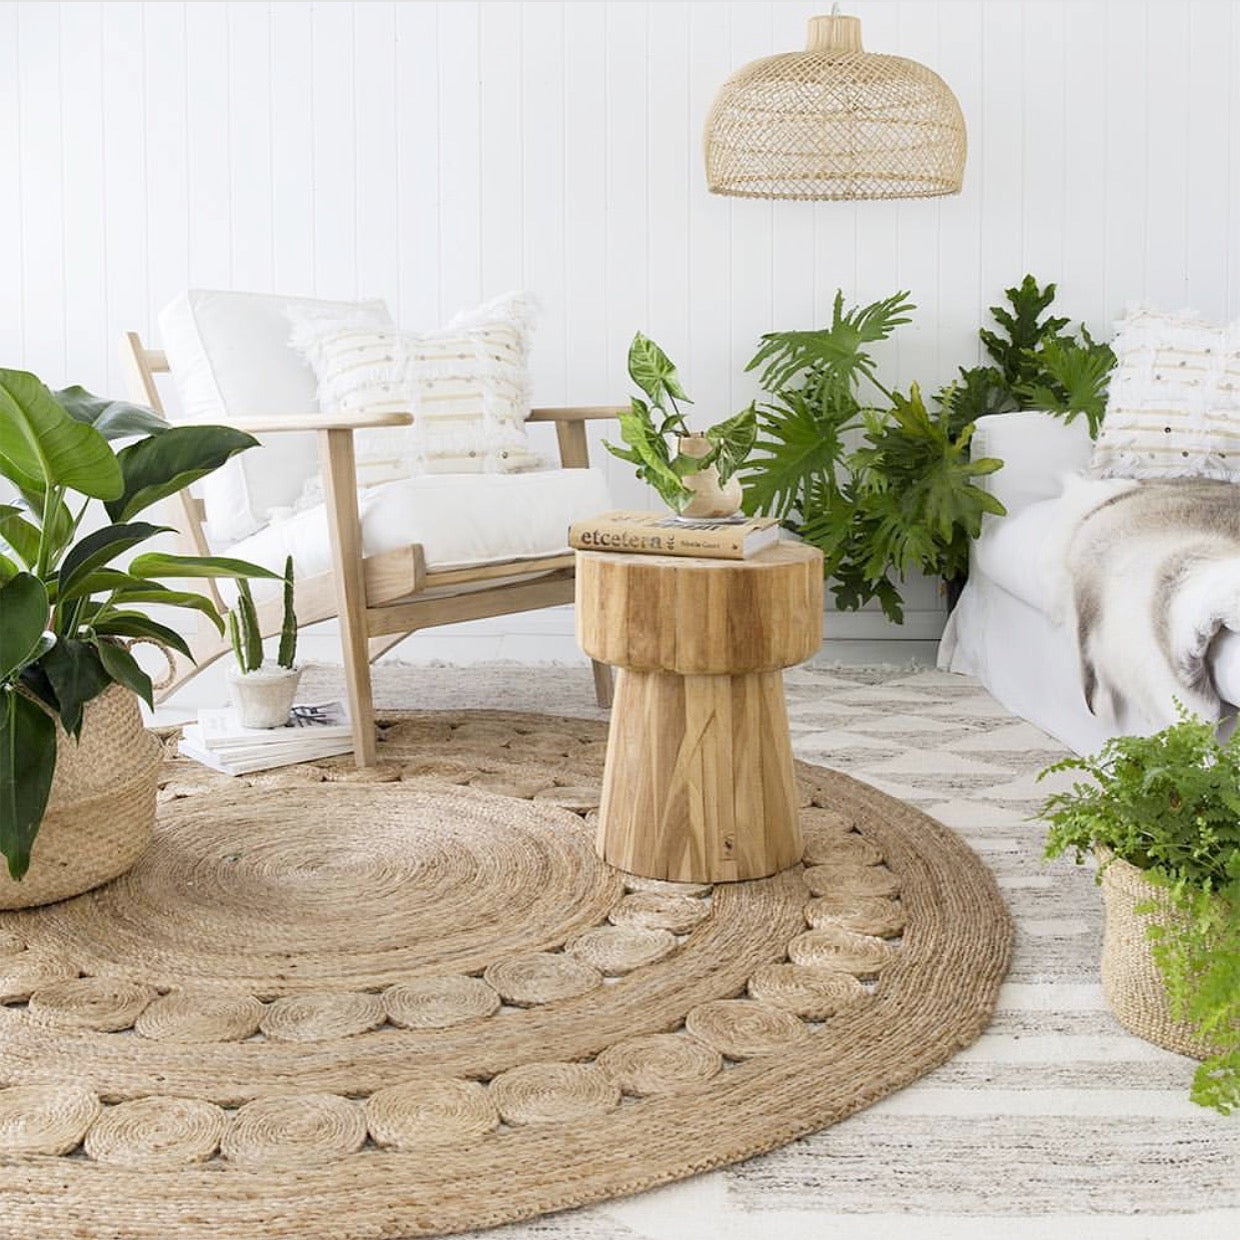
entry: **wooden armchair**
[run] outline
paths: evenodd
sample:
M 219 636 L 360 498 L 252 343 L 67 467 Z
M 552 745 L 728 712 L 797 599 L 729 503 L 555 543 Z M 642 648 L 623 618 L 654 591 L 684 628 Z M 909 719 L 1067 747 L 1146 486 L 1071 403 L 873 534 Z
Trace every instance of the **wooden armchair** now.
M 354 431 L 410 424 L 410 414 L 387 414 L 228 418 L 229 424 L 255 435 L 316 432 L 331 551 L 331 571 L 297 580 L 295 603 L 300 627 L 338 618 L 357 765 L 371 766 L 377 760 L 369 664 L 411 633 L 425 628 L 570 603 L 574 597 L 574 558 L 572 552 L 452 568 L 429 567 L 423 546 L 416 542 L 364 557 L 353 439 Z M 554 422 L 563 469 L 588 468 L 587 421 L 618 416 L 614 407 L 533 409 L 530 422 Z M 170 370 L 165 353 L 145 347 L 137 333 L 127 333 L 123 347 L 131 398 L 164 414 L 154 375 Z M 198 632 L 188 639 L 195 661 L 179 660 L 173 682 L 159 694 L 163 699 L 231 649 L 228 643 L 203 619 Z M 202 502 L 185 490 L 180 495 L 180 531 L 187 553 L 210 554 Z M 281 601 L 272 599 L 257 606 L 264 637 L 280 632 Z M 612 689 L 610 668 L 594 661 L 594 682 L 598 704 L 610 706 Z M 226 606 L 215 581 L 203 583 L 219 608 Z

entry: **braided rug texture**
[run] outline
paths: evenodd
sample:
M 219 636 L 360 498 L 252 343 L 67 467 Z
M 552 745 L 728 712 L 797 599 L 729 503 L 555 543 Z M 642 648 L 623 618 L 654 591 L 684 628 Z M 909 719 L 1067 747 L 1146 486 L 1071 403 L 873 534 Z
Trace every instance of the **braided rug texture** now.
M 11 1234 L 60 1237 L 397 1238 L 483 1227 L 637 1191 L 771 1150 L 856 1112 L 944 1062 L 986 1028 L 1007 966 L 1012 928 L 993 878 L 958 836 L 917 810 L 826 768 L 798 764 L 807 863 L 768 880 L 715 886 L 661 883 L 624 876 L 595 859 L 592 841 L 606 730 L 596 721 L 494 712 L 384 715 L 379 767 L 359 774 L 343 759 L 233 781 L 171 755 L 165 763 L 155 842 L 130 874 L 63 905 L 0 915 L 0 1219 Z

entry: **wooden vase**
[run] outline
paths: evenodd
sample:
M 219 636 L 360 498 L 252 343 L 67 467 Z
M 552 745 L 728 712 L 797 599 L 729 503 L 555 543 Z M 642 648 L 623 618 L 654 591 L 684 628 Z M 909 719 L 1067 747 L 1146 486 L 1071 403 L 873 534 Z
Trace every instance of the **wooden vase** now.
M 692 518 L 721 518 L 731 516 L 740 511 L 742 500 L 742 489 L 739 479 L 733 477 L 721 485 L 717 467 L 713 464 L 683 478 L 685 485 L 695 494 L 679 515 Z M 678 444 L 680 455 L 692 458 L 702 458 L 711 451 L 712 445 L 704 435 L 680 437 Z

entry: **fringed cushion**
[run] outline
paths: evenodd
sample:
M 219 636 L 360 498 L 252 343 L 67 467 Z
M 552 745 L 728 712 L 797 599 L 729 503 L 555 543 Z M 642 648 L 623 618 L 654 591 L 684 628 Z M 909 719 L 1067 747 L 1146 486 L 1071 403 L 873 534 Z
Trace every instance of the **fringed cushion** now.
M 1159 478 L 1194 477 L 1233 481 L 1240 480 L 1240 325 L 1215 326 L 1186 314 L 1164 314 L 1143 309 L 1131 311 L 1118 327 L 1114 348 L 1118 361 L 1110 382 L 1107 411 L 1090 465 L 1095 477 Z
M 510 473 L 534 467 L 539 460 L 529 447 L 524 424 L 529 412 L 528 357 L 535 305 L 527 294 L 510 294 L 456 317 L 438 331 L 416 332 L 376 325 L 366 319 L 291 312 L 293 347 L 309 361 L 318 378 L 320 407 L 326 411 L 409 411 L 415 419 L 412 428 L 362 432 L 358 437 L 359 481 L 366 486 L 417 473 Z

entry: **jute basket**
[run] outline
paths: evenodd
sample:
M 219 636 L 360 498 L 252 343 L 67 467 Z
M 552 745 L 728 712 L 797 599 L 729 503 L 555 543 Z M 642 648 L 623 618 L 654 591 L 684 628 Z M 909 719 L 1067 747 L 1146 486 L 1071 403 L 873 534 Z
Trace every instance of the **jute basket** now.
M 66 899 L 101 885 L 130 869 L 150 842 L 155 820 L 157 779 L 162 757 L 161 745 L 144 729 L 136 695 L 115 683 L 86 706 L 79 743 L 58 728 L 57 763 L 47 810 L 33 847 L 29 871 L 19 883 L 10 878 L 0 862 L 0 909 L 26 908 Z
M 1166 989 L 1152 955 L 1146 929 L 1151 923 L 1176 925 L 1183 917 L 1171 906 L 1166 891 L 1150 882 L 1140 869 L 1123 860 L 1111 857 L 1100 850 L 1104 912 L 1104 939 L 1101 970 L 1104 995 L 1120 1023 L 1133 1034 L 1162 1047 L 1200 1060 L 1216 1052 L 1213 1046 L 1195 1035 L 1191 1024 L 1173 1019 Z M 1153 901 L 1155 910 L 1139 914 L 1136 907 Z

